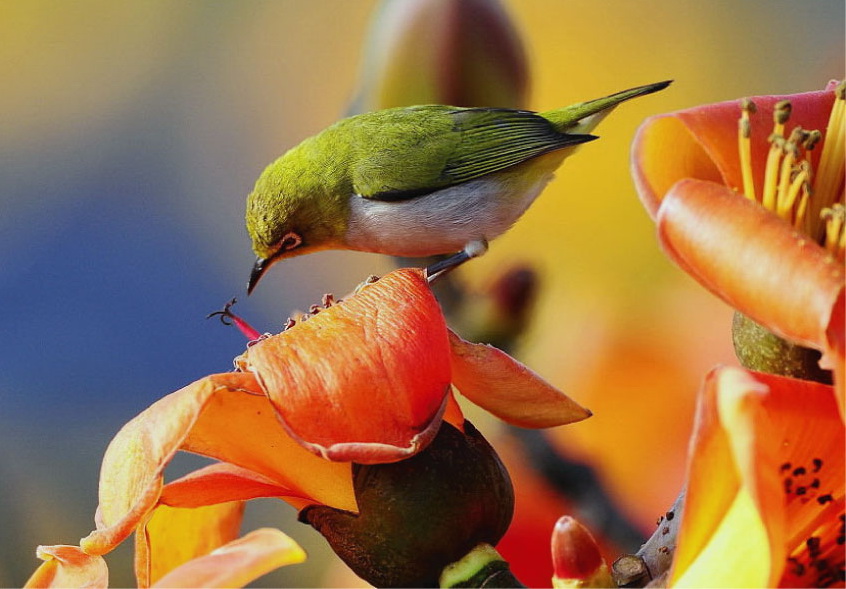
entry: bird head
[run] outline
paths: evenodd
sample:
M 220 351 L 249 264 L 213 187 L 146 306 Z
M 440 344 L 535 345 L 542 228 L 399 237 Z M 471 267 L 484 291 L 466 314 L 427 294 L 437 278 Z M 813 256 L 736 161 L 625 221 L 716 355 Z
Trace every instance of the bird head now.
M 346 219 L 343 201 L 331 184 L 318 174 L 310 174 L 311 167 L 292 151 L 268 166 L 259 178 L 254 189 L 247 199 L 246 216 L 246 227 L 252 242 L 252 248 L 257 257 L 248 282 L 248 293 L 252 292 L 259 280 L 271 265 L 280 260 L 338 246 L 342 237 Z

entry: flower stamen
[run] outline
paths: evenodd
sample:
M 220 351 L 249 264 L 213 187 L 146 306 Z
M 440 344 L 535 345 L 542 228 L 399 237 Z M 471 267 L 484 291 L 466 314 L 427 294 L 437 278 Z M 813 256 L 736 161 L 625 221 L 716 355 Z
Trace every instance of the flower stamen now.
M 757 108 L 755 104 L 752 100 L 746 98 L 741 101 L 741 109 L 742 113 L 739 122 L 739 150 L 743 183 L 743 189 L 745 196 L 751 200 L 757 200 L 755 189 L 754 177 L 752 171 L 751 160 L 751 124 L 750 115 L 757 113 Z
M 758 108 L 750 99 L 743 99 L 740 104 L 741 114 L 738 124 L 738 147 L 744 194 L 806 234 L 825 247 L 842 261 L 844 248 L 844 221 L 842 210 L 844 198 L 844 171 L 846 167 L 846 82 L 841 82 L 835 90 L 835 97 L 825 134 L 817 130 L 808 131 L 797 126 L 785 137 L 785 130 L 792 111 L 792 104 L 786 100 L 776 103 L 773 112 L 773 129 L 768 139 L 770 144 L 765 163 L 762 193 L 757 195 L 751 161 L 751 116 L 756 114 Z M 823 145 L 816 170 L 812 163 L 812 151 L 822 141 Z
M 832 207 L 826 208 L 821 211 L 821 215 L 825 228 L 825 232 L 824 247 L 828 250 L 833 253 L 836 258 L 842 262 L 846 256 L 846 206 L 841 203 L 835 203 Z
M 830 207 L 843 197 L 844 175 L 846 168 L 846 81 L 841 81 L 835 89 L 835 101 L 831 111 L 826 132 L 826 138 L 818 166 L 818 172 L 814 187 L 814 207 L 809 212 L 809 219 L 816 220 L 823 209 Z M 816 234 L 810 234 L 820 241 L 824 230 L 821 223 Z

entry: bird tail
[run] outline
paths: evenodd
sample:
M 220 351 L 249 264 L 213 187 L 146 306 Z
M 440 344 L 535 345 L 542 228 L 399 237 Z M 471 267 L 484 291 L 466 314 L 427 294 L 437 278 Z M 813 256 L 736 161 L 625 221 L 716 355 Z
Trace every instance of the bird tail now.
M 672 80 L 668 80 L 652 84 L 637 87 L 615 93 L 605 97 L 571 105 L 563 108 L 541 113 L 541 116 L 552 122 L 558 132 L 565 133 L 588 133 L 619 104 L 630 99 L 663 90 L 671 84 Z

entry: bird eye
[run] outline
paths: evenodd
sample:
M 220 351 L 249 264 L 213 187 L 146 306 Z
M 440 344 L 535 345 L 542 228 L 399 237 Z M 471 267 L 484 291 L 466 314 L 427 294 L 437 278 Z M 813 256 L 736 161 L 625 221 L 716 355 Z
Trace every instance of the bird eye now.
M 289 232 L 284 236 L 280 242 L 280 250 L 285 251 L 291 250 L 299 246 L 302 242 L 302 238 L 298 233 L 294 232 Z

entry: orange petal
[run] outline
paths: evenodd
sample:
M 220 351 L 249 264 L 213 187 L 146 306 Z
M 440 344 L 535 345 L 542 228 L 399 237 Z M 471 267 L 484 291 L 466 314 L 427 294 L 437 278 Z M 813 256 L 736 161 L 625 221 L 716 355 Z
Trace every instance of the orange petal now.
M 303 562 L 306 556 L 304 551 L 291 539 L 279 530 L 267 528 L 262 528 L 249 533 L 203 557 L 195 559 L 174 570 L 156 583 L 154 587 L 243 587 L 257 578 L 282 566 Z
M 184 508 L 205 506 L 233 501 L 240 501 L 263 497 L 284 497 L 301 506 L 307 502 L 314 502 L 307 497 L 303 497 L 301 490 L 294 490 L 278 485 L 272 480 L 257 473 L 233 464 L 225 463 L 216 463 L 200 469 L 165 485 L 158 503 L 165 505 Z
M 640 197 L 651 216 L 656 217 L 660 203 L 674 184 L 685 178 L 713 181 L 742 192 L 742 180 L 737 143 L 738 123 L 741 113 L 739 100 L 732 100 L 648 118 L 637 131 L 632 145 L 632 174 Z M 772 113 L 775 103 L 784 99 L 791 100 L 792 107 L 789 128 L 798 125 L 807 130 L 816 129 L 824 132 L 835 95 L 830 91 L 818 91 L 784 96 L 758 96 L 752 98 L 758 108 L 758 113 L 751 117 L 752 149 L 752 165 L 754 178 L 763 178 L 769 135 L 772 129 Z M 814 164 L 821 150 L 813 150 L 812 156 Z
M 161 505 L 156 508 L 149 518 L 136 532 L 135 570 L 139 588 L 148 587 L 178 567 L 198 557 L 205 555 L 238 537 L 245 503 L 237 501 L 195 508 L 177 508 Z M 202 586 L 196 583 L 191 586 Z
M 334 467 L 302 450 L 276 423 L 270 406 L 252 375 L 244 373 L 228 373 L 207 377 L 161 399 L 124 426 L 111 443 L 103 459 L 100 481 L 100 502 L 97 513 L 97 529 L 81 541 L 82 548 L 90 554 L 103 554 L 110 551 L 130 534 L 156 505 L 162 489 L 162 473 L 178 449 L 188 449 L 223 460 L 231 459 L 235 463 L 265 475 L 287 488 L 300 490 L 295 495 L 313 497 L 310 491 L 335 499 L 347 508 L 355 508 L 348 467 Z M 297 480 L 305 482 L 305 488 L 297 485 Z
M 357 294 L 280 334 L 263 340 L 249 348 L 245 355 L 247 364 L 260 382 L 292 437 L 314 452 L 331 460 L 365 463 L 391 462 L 405 458 L 424 448 L 437 431 L 450 382 L 449 352 L 445 324 L 440 308 L 420 270 L 405 269 L 393 272 L 361 290 Z
M 283 497 L 298 509 L 307 503 L 319 503 L 350 511 L 357 511 L 352 485 L 351 467 L 349 463 L 334 463 L 314 455 L 289 436 L 281 425 L 269 400 L 262 394 L 251 394 L 232 389 L 220 389 L 206 404 L 201 414 L 183 442 L 181 449 L 200 454 L 240 466 L 265 477 L 280 487 L 290 489 Z M 307 501 L 297 500 L 304 497 Z
M 128 536 L 157 503 L 162 485 L 162 473 L 196 421 L 207 402 L 220 389 L 231 388 L 258 389 L 257 385 L 251 375 L 232 373 L 210 376 L 195 382 L 159 400 L 124 426 L 111 442 L 105 454 L 101 468 L 96 530 L 82 540 L 81 545 L 86 552 L 93 554 L 103 554 L 111 550 Z
M 590 411 L 582 407 L 528 368 L 500 350 L 488 345 L 469 343 L 450 331 L 449 340 L 452 351 L 452 365 L 453 381 L 460 392 L 470 400 L 499 418 L 513 425 L 530 428 L 546 428 L 583 420 L 591 415 Z
M 816 469 L 820 495 L 834 489 L 842 497 L 844 431 L 836 411 L 832 387 L 788 378 L 749 372 L 738 368 L 722 368 L 710 373 L 700 396 L 688 468 L 687 494 L 671 576 L 671 585 L 689 586 L 699 584 L 768 587 L 779 583 L 789 553 L 805 539 L 805 530 L 813 531 L 817 513 L 830 508 L 804 495 L 793 497 L 783 481 L 785 473 L 798 466 Z M 822 461 L 818 468 L 815 459 Z
M 73 587 L 85 587 L 89 588 L 108 587 L 108 570 L 103 557 L 88 555 L 77 546 L 61 545 L 54 546 L 39 546 L 37 550 L 37 556 L 44 561 L 27 581 L 24 587 L 28 588 Z
M 710 182 L 688 179 L 676 183 L 666 196 L 658 216 L 659 239 L 669 256 L 708 289 L 732 306 L 782 337 L 823 350 L 829 349 L 830 326 L 833 316 L 843 317 L 844 269 L 824 249 L 792 229 L 776 216 L 721 185 Z

